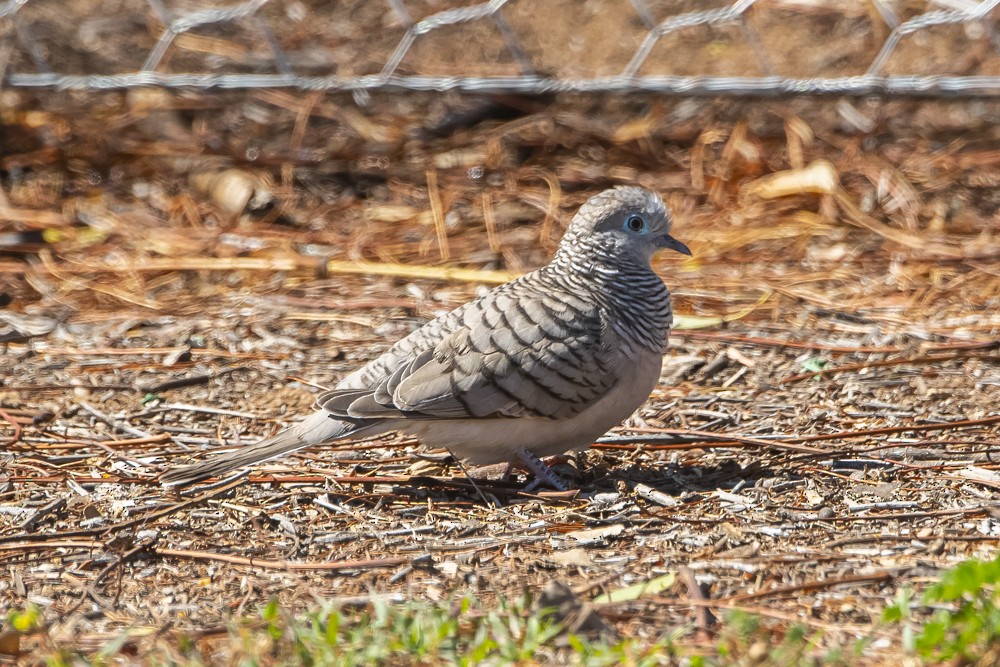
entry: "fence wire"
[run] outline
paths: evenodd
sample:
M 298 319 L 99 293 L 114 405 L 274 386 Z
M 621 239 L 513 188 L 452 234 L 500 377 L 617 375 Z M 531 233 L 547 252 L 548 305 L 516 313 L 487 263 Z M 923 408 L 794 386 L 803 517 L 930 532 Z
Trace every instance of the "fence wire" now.
M 454 90 L 497 93 L 624 92 L 644 91 L 680 95 L 788 95 L 795 94 L 1000 96 L 1000 41 L 996 28 L 999 0 L 938 0 L 924 4 L 889 0 L 741 0 L 715 7 L 693 0 L 495 0 L 473 4 L 433 0 L 347 0 L 340 2 L 253 0 L 233 4 L 155 0 L 8 0 L 0 3 L 0 86 L 98 91 L 149 86 L 200 89 L 288 88 L 366 93 L 381 90 L 443 91 Z

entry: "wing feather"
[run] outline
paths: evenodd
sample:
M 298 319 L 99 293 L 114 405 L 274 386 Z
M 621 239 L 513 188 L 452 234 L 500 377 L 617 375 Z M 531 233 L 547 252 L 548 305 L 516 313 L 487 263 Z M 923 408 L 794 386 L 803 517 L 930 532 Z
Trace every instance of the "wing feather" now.
M 461 419 L 465 418 L 534 416 L 561 419 L 576 415 L 605 394 L 617 379 L 608 360 L 613 354 L 604 340 L 608 330 L 597 311 L 586 315 L 573 307 L 551 308 L 552 296 L 530 294 L 506 295 L 463 312 L 459 327 L 409 362 L 400 365 L 363 395 L 353 390 L 330 405 L 344 411 L 353 419 L 389 418 Z
M 452 419 L 535 416 L 562 419 L 578 414 L 605 394 L 618 379 L 615 348 L 607 338 L 613 334 L 600 309 L 575 292 L 555 289 L 539 280 L 520 280 L 435 320 L 403 339 L 386 353 L 318 398 L 319 405 L 338 417 L 355 420 L 380 419 Z

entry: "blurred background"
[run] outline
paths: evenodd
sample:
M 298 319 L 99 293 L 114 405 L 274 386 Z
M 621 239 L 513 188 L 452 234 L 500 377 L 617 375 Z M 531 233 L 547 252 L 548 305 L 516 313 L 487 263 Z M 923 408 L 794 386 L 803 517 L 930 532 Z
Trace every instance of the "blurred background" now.
M 70 321 L 81 313 L 137 307 L 161 312 L 203 308 L 191 295 L 221 280 L 254 288 L 338 259 L 330 268 L 352 273 L 350 262 L 465 267 L 518 273 L 544 263 L 574 208 L 588 195 L 613 183 L 640 183 L 661 192 L 676 212 L 679 236 L 696 248 L 695 259 L 668 268 L 684 312 L 717 317 L 753 306 L 773 320 L 795 302 L 933 318 L 939 328 L 987 306 L 998 276 L 971 264 L 996 257 L 1000 52 L 995 1 L 945 0 L 930 2 L 775 0 L 705 3 L 652 0 L 511 2 L 219 2 L 10 0 L 0 5 L 1 268 L 9 340 Z M 919 299 L 901 296 L 919 284 Z

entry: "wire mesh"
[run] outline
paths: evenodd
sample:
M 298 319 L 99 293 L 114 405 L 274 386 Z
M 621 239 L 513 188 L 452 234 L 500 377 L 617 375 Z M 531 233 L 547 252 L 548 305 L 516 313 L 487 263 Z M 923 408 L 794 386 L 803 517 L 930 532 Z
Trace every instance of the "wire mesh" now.
M 1000 0 L 939 0 L 923 3 L 883 0 L 744 0 L 718 5 L 696 0 L 545 0 L 492 0 L 478 4 L 432 0 L 350 0 L 342 2 L 251 0 L 238 3 L 173 0 L 8 0 L 0 3 L 0 81 L 4 87 L 92 90 L 125 89 L 143 86 L 204 89 L 290 88 L 364 93 L 378 90 L 467 91 L 501 93 L 601 92 L 647 91 L 683 95 L 875 94 L 989 96 L 1000 95 L 1000 41 L 996 29 Z

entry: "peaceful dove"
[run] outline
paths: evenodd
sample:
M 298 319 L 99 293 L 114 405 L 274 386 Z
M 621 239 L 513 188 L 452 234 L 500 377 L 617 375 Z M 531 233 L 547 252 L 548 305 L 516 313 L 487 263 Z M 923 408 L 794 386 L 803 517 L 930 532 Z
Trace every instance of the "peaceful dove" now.
M 413 331 L 380 356 L 346 377 L 333 389 L 319 394 L 315 414 L 258 443 L 215 455 L 202 462 L 170 469 L 159 478 L 166 487 L 184 486 L 315 445 L 395 431 L 413 435 L 424 445 L 444 448 L 473 464 L 521 463 L 543 482 L 562 490 L 568 487 L 539 458 L 582 449 L 629 416 L 648 398 L 659 377 L 672 316 L 669 292 L 650 264 L 653 253 L 666 247 L 690 256 L 689 249 L 670 235 L 672 219 L 659 196 L 641 187 L 619 186 L 590 197 L 575 215 L 549 264 L 500 286 Z

